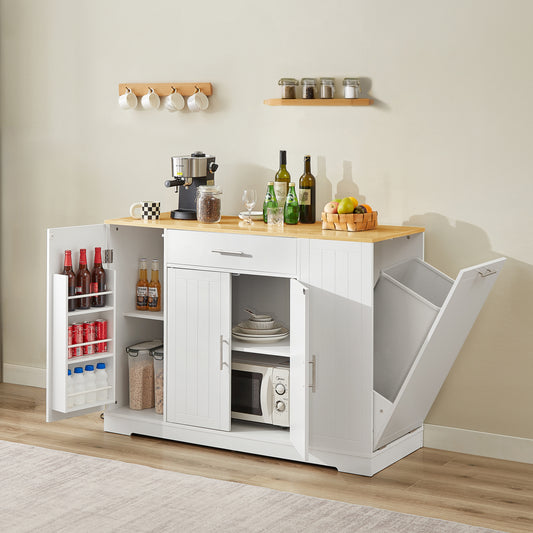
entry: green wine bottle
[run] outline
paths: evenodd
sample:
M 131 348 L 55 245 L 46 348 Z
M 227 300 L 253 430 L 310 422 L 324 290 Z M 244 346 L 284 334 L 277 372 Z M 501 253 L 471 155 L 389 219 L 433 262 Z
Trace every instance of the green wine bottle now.
M 284 222 L 287 224 L 297 224 L 299 219 L 299 207 L 297 195 L 294 182 L 289 182 L 289 188 L 285 203 L 284 210 Z
M 311 173 L 311 167 L 310 156 L 307 154 L 304 158 L 304 173 L 299 180 L 299 214 L 300 212 L 299 221 L 302 223 L 315 223 L 315 210 L 316 206 L 315 191 L 316 182 L 315 178 Z
M 287 195 L 288 189 L 288 185 L 290 181 L 290 174 L 287 169 L 286 166 L 287 161 L 286 156 L 286 150 L 280 150 L 280 158 L 279 169 L 275 176 L 274 188 L 279 207 L 283 207 L 285 203 L 285 199 Z
M 267 208 L 277 208 L 278 204 L 275 193 L 274 188 L 274 182 L 272 181 L 267 183 L 267 190 L 264 201 L 263 206 L 263 217 L 264 223 L 267 223 Z

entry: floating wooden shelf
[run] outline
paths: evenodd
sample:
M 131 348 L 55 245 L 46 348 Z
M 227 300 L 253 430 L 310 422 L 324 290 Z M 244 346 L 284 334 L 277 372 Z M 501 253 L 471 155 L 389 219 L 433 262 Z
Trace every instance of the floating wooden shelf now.
M 125 93 L 128 87 L 136 96 L 141 97 L 149 92 L 149 88 L 153 89 L 158 96 L 163 97 L 172 93 L 174 88 L 184 97 L 190 96 L 195 93 L 197 88 L 201 90 L 206 96 L 211 96 L 213 93 L 211 83 L 183 83 L 177 82 L 173 83 L 119 83 L 119 96 Z
M 348 99 L 343 98 L 327 99 L 284 99 L 278 98 L 276 99 L 268 99 L 264 101 L 264 104 L 272 106 L 367 106 L 372 104 L 374 100 L 366 98 Z

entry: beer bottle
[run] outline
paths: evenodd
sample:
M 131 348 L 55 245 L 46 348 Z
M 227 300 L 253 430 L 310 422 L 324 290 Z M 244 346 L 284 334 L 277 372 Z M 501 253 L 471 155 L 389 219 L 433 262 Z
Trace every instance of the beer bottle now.
M 94 266 L 91 275 L 91 293 L 102 292 L 106 290 L 106 276 L 105 271 L 102 266 L 101 249 L 100 247 L 95 247 Z M 95 307 L 101 307 L 105 306 L 106 300 L 106 295 L 100 295 L 92 297 L 91 305 Z
M 161 285 L 159 281 L 159 260 L 153 259 L 151 267 L 151 278 L 150 282 L 148 286 L 148 310 L 157 312 L 161 310 Z
M 300 215 L 299 219 L 301 223 L 315 223 L 315 210 L 316 206 L 315 193 L 315 187 L 316 183 L 315 178 L 311 173 L 311 169 L 310 156 L 306 155 L 304 158 L 304 174 L 300 177 L 299 184 L 299 188 L 300 196 L 299 201 L 300 211 Z
M 76 292 L 76 276 L 72 268 L 71 250 L 65 250 L 64 265 L 64 269 L 62 274 L 68 276 L 68 296 L 75 296 Z M 68 299 L 68 312 L 76 310 L 76 299 Z
M 87 267 L 86 249 L 80 249 L 79 268 L 76 277 L 76 287 L 75 291 L 76 295 L 81 295 L 90 294 L 90 290 L 91 276 Z M 86 297 L 76 299 L 78 309 L 90 309 L 91 297 Z
M 136 310 L 148 310 L 148 292 L 147 269 L 147 259 L 142 257 L 139 261 L 139 279 L 136 286 Z

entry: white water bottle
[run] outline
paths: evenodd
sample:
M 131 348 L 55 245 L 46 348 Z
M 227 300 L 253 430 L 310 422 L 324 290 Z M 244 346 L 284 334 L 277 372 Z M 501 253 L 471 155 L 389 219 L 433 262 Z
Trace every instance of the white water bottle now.
M 108 376 L 105 363 L 97 363 L 95 374 L 96 384 L 96 389 L 100 389 L 108 386 Z M 108 389 L 102 390 L 97 390 L 96 395 L 96 401 L 106 402 L 108 399 Z
M 94 369 L 93 365 L 89 364 L 85 366 L 85 390 L 87 391 L 85 395 L 85 404 L 94 404 L 96 401 L 96 382 Z
M 66 384 L 66 408 L 70 408 L 74 406 L 74 398 L 72 395 L 74 392 L 74 386 L 72 374 L 71 369 L 68 369 L 68 372 Z
M 82 406 L 85 402 L 85 394 L 79 394 L 85 392 L 85 381 L 82 367 L 77 367 L 74 369 L 73 382 L 73 388 L 76 395 L 72 398 L 74 398 L 74 406 Z

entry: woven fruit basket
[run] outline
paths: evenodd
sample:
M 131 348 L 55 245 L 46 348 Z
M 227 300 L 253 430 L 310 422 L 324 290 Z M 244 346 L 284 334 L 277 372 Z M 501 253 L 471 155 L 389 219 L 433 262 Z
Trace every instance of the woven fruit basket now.
M 349 232 L 371 230 L 377 228 L 378 216 L 378 211 L 371 211 L 373 212 L 357 214 L 356 213 L 348 214 L 332 214 L 322 212 L 321 218 L 322 220 L 322 229 L 331 230 L 351 231 Z

